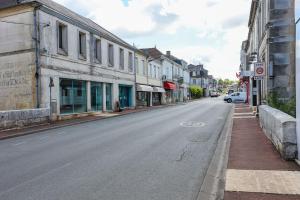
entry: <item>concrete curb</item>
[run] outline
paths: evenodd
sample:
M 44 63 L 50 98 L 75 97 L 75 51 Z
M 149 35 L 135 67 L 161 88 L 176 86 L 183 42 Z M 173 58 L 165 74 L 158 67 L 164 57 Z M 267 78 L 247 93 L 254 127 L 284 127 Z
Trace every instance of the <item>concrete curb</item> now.
M 33 130 L 26 131 L 17 133 L 18 134 L 13 134 L 2 137 L 0 137 L 0 141 L 12 138 L 28 135 L 32 134 L 49 130 L 59 129 L 60 128 L 70 126 L 81 124 L 91 122 L 108 119 L 133 114 L 142 112 L 146 112 L 154 110 L 162 109 L 174 106 L 180 105 L 182 104 L 172 104 L 170 105 L 162 106 L 155 108 L 148 109 L 142 110 L 136 110 L 132 112 L 126 113 L 121 113 L 120 111 L 120 114 L 112 116 L 100 117 L 96 117 L 92 119 L 84 120 L 73 122 L 57 125 L 50 126 L 48 127 L 44 127 L 38 128 L 38 126 L 36 126 L 37 128 Z
M 223 129 L 219 138 L 217 146 L 212 159 L 210 163 L 206 174 L 198 195 L 196 200 L 220 200 L 224 199 L 225 182 L 225 178 L 228 161 L 231 137 L 233 122 L 233 118 L 232 118 L 234 111 L 234 106 L 233 106 L 224 125 Z

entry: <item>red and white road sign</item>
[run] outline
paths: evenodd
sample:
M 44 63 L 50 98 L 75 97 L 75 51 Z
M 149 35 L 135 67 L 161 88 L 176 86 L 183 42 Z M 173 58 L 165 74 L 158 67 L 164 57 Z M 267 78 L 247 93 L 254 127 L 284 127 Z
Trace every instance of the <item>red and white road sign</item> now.
M 255 63 L 254 66 L 255 77 L 262 77 L 266 75 L 265 68 L 265 67 L 264 63 Z

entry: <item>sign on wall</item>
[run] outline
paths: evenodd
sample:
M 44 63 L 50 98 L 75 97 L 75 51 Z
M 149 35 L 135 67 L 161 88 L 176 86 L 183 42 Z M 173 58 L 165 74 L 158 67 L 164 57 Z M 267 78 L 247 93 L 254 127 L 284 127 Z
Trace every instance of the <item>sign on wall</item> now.
M 264 77 L 266 74 L 265 67 L 264 63 L 255 63 L 254 66 L 254 76 L 257 77 Z

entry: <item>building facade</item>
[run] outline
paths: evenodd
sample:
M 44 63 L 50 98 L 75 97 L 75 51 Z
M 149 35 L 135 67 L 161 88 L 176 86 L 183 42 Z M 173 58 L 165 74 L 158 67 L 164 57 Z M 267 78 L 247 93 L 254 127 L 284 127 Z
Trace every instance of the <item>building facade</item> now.
M 164 98 L 165 100 L 165 91 L 162 87 L 162 78 L 161 80 L 162 68 L 161 61 L 147 56 L 143 51 L 137 50 L 135 55 L 136 77 L 136 103 L 138 107 L 153 106 L 161 105 L 165 103 Z
M 253 72 L 252 74 L 248 74 L 250 84 L 249 95 L 251 105 L 255 106 L 264 103 L 266 103 L 271 94 L 275 94 L 281 102 L 286 102 L 295 96 L 295 61 L 294 56 L 295 43 L 294 8 L 295 0 L 253 0 L 252 2 L 248 25 L 249 29 L 247 41 L 243 43 L 242 54 L 243 59 L 241 63 L 243 75 L 245 71 Z M 258 80 L 253 75 L 255 63 L 262 63 L 265 67 L 265 75 L 262 79 Z
M 96 111 L 110 111 L 118 109 L 135 107 L 135 83 L 134 62 L 135 48 L 101 27 L 92 21 L 79 15 L 52 1 L 27 1 L 11 3 L 9 7 L 1 9 L 1 18 L 8 23 L 0 23 L 0 30 L 7 30 L 0 33 L 0 66 L 1 74 L 9 74 L 3 77 L 0 95 L 1 101 L 0 110 L 39 108 L 50 107 L 54 118 L 58 118 L 62 115 L 84 113 Z
M 171 103 L 182 102 L 184 98 L 183 99 L 184 93 L 184 89 L 182 88 L 183 80 L 183 68 L 181 64 L 173 60 L 174 57 L 168 52 L 164 54 L 155 47 L 156 48 L 147 48 L 141 49 L 144 53 L 150 57 L 151 57 L 152 62 L 159 62 L 161 66 L 161 78 L 163 86 L 164 91 L 165 89 L 164 100 L 163 98 L 164 103 L 170 104 Z
M 190 83 L 191 85 L 195 85 L 199 86 L 204 89 L 203 90 L 204 96 L 209 96 L 210 86 L 210 82 L 211 82 L 208 74 L 208 70 L 206 70 L 202 64 L 196 65 L 191 64 L 187 66 L 189 67 L 188 68 L 190 73 Z

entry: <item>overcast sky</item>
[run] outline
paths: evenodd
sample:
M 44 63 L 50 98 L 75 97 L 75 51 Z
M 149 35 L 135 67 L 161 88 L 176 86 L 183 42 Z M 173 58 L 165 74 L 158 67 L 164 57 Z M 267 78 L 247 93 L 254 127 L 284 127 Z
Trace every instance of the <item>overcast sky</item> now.
M 55 0 L 76 12 L 95 21 L 100 25 L 117 35 L 129 43 L 134 44 L 140 48 L 146 48 L 155 46 L 163 52 L 170 50 L 172 54 L 193 64 L 203 63 L 210 73 L 218 78 L 227 78 L 234 79 L 240 63 L 240 49 L 242 41 L 246 39 L 248 31 L 247 24 L 250 11 L 251 0 Z

